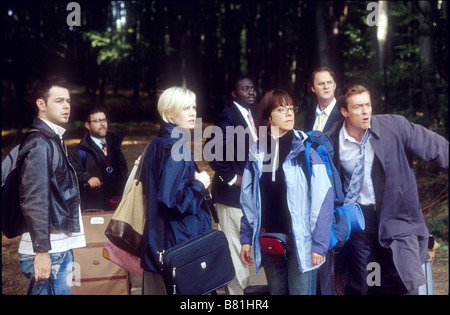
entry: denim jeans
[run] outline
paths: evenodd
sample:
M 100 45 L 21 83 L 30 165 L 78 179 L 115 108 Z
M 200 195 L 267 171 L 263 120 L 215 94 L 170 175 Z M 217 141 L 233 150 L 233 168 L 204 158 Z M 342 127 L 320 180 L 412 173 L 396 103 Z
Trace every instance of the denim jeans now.
M 317 269 L 308 272 L 300 273 L 299 268 L 296 251 L 290 237 L 288 237 L 287 252 L 286 258 L 281 255 L 274 255 L 262 253 L 262 265 L 263 265 L 268 283 L 269 289 L 271 295 L 316 295 L 317 273 Z
M 72 250 L 68 250 L 68 251 L 56 253 L 51 253 L 50 256 L 52 262 L 51 271 L 51 277 L 53 281 L 55 294 L 58 295 L 70 295 L 71 293 L 72 274 L 74 259 Z M 30 255 L 20 254 L 20 272 L 25 275 L 26 278 L 31 281 L 34 276 L 34 255 Z M 46 280 L 36 282 L 31 293 L 33 295 L 45 295 L 49 294 L 46 285 Z

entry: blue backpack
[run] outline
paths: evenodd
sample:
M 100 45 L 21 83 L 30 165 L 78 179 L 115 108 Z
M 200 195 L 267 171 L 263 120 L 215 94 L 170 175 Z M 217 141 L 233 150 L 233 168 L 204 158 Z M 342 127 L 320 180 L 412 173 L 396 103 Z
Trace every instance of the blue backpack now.
M 310 181 L 311 175 L 310 150 L 311 147 L 316 151 L 323 161 L 325 165 L 329 178 L 333 188 L 334 194 L 335 207 L 343 204 L 345 197 L 343 193 L 341 180 L 338 172 L 336 168 L 333 163 L 334 152 L 332 140 L 325 134 L 319 131 L 313 130 L 305 133 L 308 137 L 304 140 L 305 150 L 304 157 L 305 161 L 304 165 L 306 166 L 306 169 L 308 176 L 309 174 L 308 181 Z M 301 157 L 303 160 L 303 153 Z
M 365 225 L 363 214 L 358 204 L 353 204 L 342 206 L 344 202 L 345 198 L 342 188 L 342 184 L 339 173 L 333 163 L 334 152 L 332 140 L 325 134 L 319 131 L 313 130 L 305 133 L 308 137 L 304 139 L 305 153 L 300 155 L 300 162 L 305 173 L 309 184 L 310 184 L 311 173 L 310 150 L 311 146 L 317 152 L 322 159 L 326 167 L 327 172 L 334 191 L 334 204 L 335 208 L 333 212 L 333 218 L 330 236 L 330 244 L 329 249 L 338 252 L 349 238 L 352 231 L 364 229 Z

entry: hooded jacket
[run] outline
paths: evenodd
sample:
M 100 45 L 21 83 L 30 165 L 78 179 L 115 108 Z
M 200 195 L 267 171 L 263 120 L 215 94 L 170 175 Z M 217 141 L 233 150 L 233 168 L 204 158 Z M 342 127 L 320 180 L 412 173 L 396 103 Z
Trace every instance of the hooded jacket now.
M 158 210 L 162 215 L 164 222 L 164 243 L 165 249 L 172 247 L 188 239 L 198 235 L 211 229 L 211 217 L 204 203 L 205 189 L 204 184 L 194 178 L 195 170 L 195 163 L 189 149 L 185 146 L 181 147 L 177 146 L 183 142 L 183 137 L 191 133 L 179 134 L 175 131 L 173 138 L 172 135 L 175 125 L 162 123 L 158 135 L 149 145 L 145 153 L 143 169 L 143 187 L 146 198 L 146 222 L 144 230 L 141 260 L 142 268 L 149 271 L 160 273 L 160 269 L 158 261 Z M 172 147 L 176 148 L 178 153 L 182 150 L 180 154 L 172 154 Z
M 285 176 L 287 191 L 287 202 L 292 222 L 292 230 L 300 272 L 305 272 L 317 269 L 320 265 L 312 266 L 312 251 L 325 256 L 328 250 L 334 203 L 334 196 L 331 184 L 324 164 L 319 155 L 312 148 L 310 153 L 312 172 L 310 188 L 300 163 L 299 154 L 306 149 L 302 141 L 307 137 L 300 131 L 295 130 L 290 151 L 282 165 Z M 259 235 L 261 227 L 261 198 L 259 184 L 259 179 L 264 171 L 270 171 L 271 167 L 263 170 L 263 164 L 265 152 L 265 144 L 259 140 L 251 148 L 249 154 L 249 160 L 244 171 L 241 188 L 240 204 L 244 214 L 241 221 L 241 244 L 252 244 L 255 263 L 257 273 L 261 268 L 261 247 L 259 241 Z

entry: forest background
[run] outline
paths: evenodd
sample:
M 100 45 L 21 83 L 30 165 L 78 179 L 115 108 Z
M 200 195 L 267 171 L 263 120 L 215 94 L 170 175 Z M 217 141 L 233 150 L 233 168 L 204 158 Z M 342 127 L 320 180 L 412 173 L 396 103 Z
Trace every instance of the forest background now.
M 337 75 L 338 90 L 348 83 L 363 83 L 371 92 L 374 114 L 386 113 L 403 115 L 449 139 L 448 108 L 449 85 L 448 80 L 448 27 L 449 5 L 447 1 L 370 1 L 226 0 L 66 1 L 1 1 L 0 15 L 2 28 L 1 51 L 2 99 L 2 156 L 30 125 L 34 114 L 28 95 L 33 81 L 40 76 L 51 73 L 63 75 L 73 84 L 71 90 L 72 106 L 71 123 L 66 127 L 70 131 L 79 132 L 83 130 L 83 114 L 91 106 L 102 105 L 108 109 L 112 129 L 124 131 L 160 122 L 155 106 L 159 92 L 173 85 L 185 86 L 197 94 L 198 114 L 206 124 L 211 123 L 229 99 L 229 86 L 237 73 L 244 72 L 254 76 L 260 97 L 271 88 L 278 87 L 287 90 L 300 110 L 295 127 L 303 129 L 303 115 L 317 105 L 309 86 L 310 73 L 318 66 L 330 66 Z M 448 173 L 429 164 L 414 160 L 421 200 L 429 229 L 444 245 L 448 254 Z

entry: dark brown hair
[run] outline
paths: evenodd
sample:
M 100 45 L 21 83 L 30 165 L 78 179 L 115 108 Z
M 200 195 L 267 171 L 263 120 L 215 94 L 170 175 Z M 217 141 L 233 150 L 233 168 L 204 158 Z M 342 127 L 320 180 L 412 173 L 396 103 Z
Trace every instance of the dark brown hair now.
M 335 82 L 336 82 L 336 76 L 334 72 L 331 68 L 327 67 L 320 67 L 316 69 L 312 72 L 310 79 L 310 86 L 313 87 L 314 85 L 314 81 L 315 75 L 319 72 L 328 72 Z
M 47 102 L 49 95 L 49 90 L 53 87 L 60 87 L 64 88 L 69 89 L 68 82 L 63 78 L 55 75 L 51 75 L 43 79 L 33 82 L 33 85 L 31 95 L 33 104 L 37 99 L 42 99 Z
M 257 118 L 256 119 L 256 124 L 258 127 L 263 126 L 268 126 L 269 121 L 272 111 L 276 108 L 285 104 L 291 104 L 293 103 L 292 99 L 289 94 L 285 91 L 280 89 L 273 89 L 265 94 L 258 106 Z

